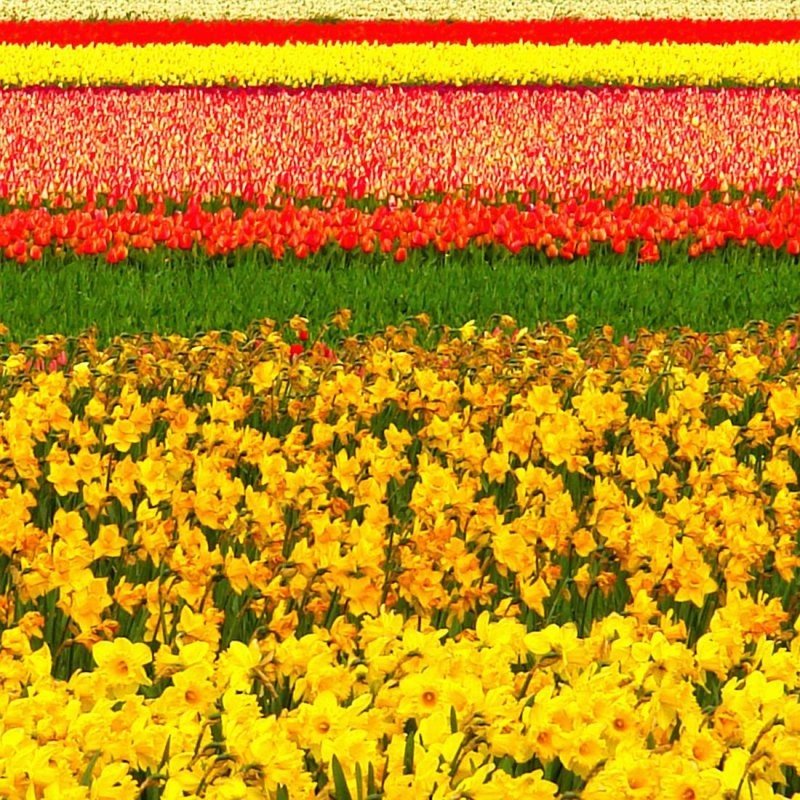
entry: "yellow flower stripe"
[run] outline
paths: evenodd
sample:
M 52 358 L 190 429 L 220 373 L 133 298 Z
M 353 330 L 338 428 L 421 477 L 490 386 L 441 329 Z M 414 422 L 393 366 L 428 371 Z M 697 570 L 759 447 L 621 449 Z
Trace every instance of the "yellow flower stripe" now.
M 380 45 L 342 43 L 323 45 L 269 45 L 237 44 L 203 47 L 181 44 L 136 46 L 104 44 L 77 48 L 46 45 L 0 45 L 0 82 L 3 86 L 132 84 L 137 85 L 217 85 L 234 82 L 240 85 L 286 85 L 438 83 L 569 84 L 591 83 L 645 85 L 800 85 L 800 42 L 792 43 L 709 45 L 615 43 L 604 45 L 568 45 L 554 46 L 525 43 L 509 45 L 438 45 L 426 44 Z
M 64 0 L 0 0 L 0 19 L 68 19 L 113 18 L 168 19 L 185 18 L 218 19 L 256 18 L 267 19 L 309 19 L 319 17 L 346 19 L 544 19 L 574 17 L 592 19 L 613 18 L 622 19 L 670 18 L 719 19 L 800 19 L 800 2 L 796 0 L 746 0 L 742 3 L 734 0 L 556 0 L 421 0 L 382 0 L 381 4 L 366 0 L 280 0 L 220 0 L 198 4 L 189 0 L 147 0 L 134 4 L 117 0 Z

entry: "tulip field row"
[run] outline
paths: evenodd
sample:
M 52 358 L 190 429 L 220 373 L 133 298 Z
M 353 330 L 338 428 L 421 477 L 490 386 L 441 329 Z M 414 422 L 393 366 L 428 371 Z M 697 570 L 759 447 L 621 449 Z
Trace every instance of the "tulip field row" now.
M 93 338 L 42 337 L 23 346 L 3 344 L 0 443 L 5 461 L 0 521 L 0 680 L 0 795 L 58 790 L 63 797 L 318 797 L 320 791 L 340 797 L 557 797 L 727 798 L 741 790 L 768 798 L 776 781 L 796 791 L 800 734 L 797 577 L 798 443 L 793 425 L 800 411 L 797 322 L 709 334 L 648 334 L 615 345 L 603 331 L 578 343 L 569 336 L 574 320 L 528 332 L 503 316 L 492 331 L 443 330 L 435 347 L 420 347 L 410 325 L 361 338 L 347 336 L 347 310 L 330 320 L 339 344 L 313 342 L 299 316 L 282 330 L 265 319 L 243 334 L 123 338 L 102 349 Z
M 335 84 L 455 84 L 494 83 L 508 85 L 579 85 L 590 84 L 646 86 L 800 86 L 800 41 L 763 44 L 643 44 L 628 42 L 588 45 L 422 43 L 393 45 L 353 43 L 263 45 L 235 43 L 204 46 L 185 44 L 97 44 L 76 47 L 47 44 L 0 44 L 0 87 L 85 85 L 320 86 Z
M 800 39 L 797 20 L 674 20 L 570 19 L 466 21 L 452 20 L 445 25 L 431 20 L 392 21 L 360 20 L 328 22 L 265 20 L 157 21 L 149 20 L 45 20 L 13 21 L 0 19 L 0 41 L 17 44 L 49 43 L 60 46 L 86 46 L 100 43 L 145 45 L 159 43 L 183 43 L 201 46 L 248 42 L 262 44 L 357 42 L 385 44 L 412 43 L 503 44 L 527 42 L 555 45 L 574 43 L 583 45 L 604 44 L 619 41 L 653 44 L 665 42 L 688 44 L 729 44 L 744 42 L 762 45 L 777 41 L 788 42 Z
M 773 195 L 796 187 L 800 173 L 800 92 L 773 89 L 672 90 L 518 88 L 485 86 L 298 89 L 30 89 L 0 93 L 0 127 L 5 133 L 0 155 L 0 197 L 14 200 L 57 199 L 59 194 L 74 200 L 103 193 L 119 199 L 156 192 L 180 201 L 186 192 L 206 201 L 226 195 L 269 204 L 277 192 L 290 197 L 404 198 L 455 192 L 467 188 L 482 198 L 503 198 L 510 192 L 561 200 L 643 191 L 692 193 L 715 190 Z
M 41 260 L 47 254 L 104 255 L 108 264 L 125 260 L 130 250 L 195 250 L 209 256 L 226 255 L 238 249 L 263 248 L 280 260 L 287 251 L 302 260 L 330 247 L 367 254 L 378 251 L 404 262 L 409 249 L 434 248 L 441 253 L 497 245 L 515 254 L 529 247 L 543 252 L 548 258 L 569 260 L 590 256 L 601 242 L 619 255 L 635 249 L 639 263 L 659 262 L 662 249 L 676 242 L 688 242 L 689 259 L 727 247 L 755 245 L 800 256 L 800 195 L 786 194 L 771 205 L 756 201 L 712 202 L 707 194 L 699 204 L 691 205 L 684 199 L 673 205 L 656 200 L 643 205 L 624 200 L 608 205 L 599 200 L 553 206 L 542 201 L 522 209 L 516 204 L 488 205 L 477 200 L 447 199 L 441 202 L 421 202 L 393 210 L 384 204 L 366 212 L 339 202 L 329 209 L 288 204 L 281 208 L 248 209 L 237 217 L 229 207 L 216 212 L 204 210 L 195 199 L 184 210 L 166 214 L 163 205 L 146 214 L 133 210 L 84 209 L 56 213 L 44 208 L 13 211 L 0 217 L 0 246 L 4 257 L 20 264 Z
M 0 0 L 0 800 L 800 800 L 800 0 L 348 0 L 141 0 Z
M 495 20 L 606 19 L 689 19 L 726 20 L 759 19 L 791 20 L 800 19 L 800 2 L 796 0 L 669 0 L 586 0 L 419 0 L 382 0 L 378 3 L 361 0 L 274 0 L 213 0 L 199 4 L 186 0 L 141 0 L 134 4 L 121 0 L 0 0 L 0 19 L 16 20 L 151 19 L 156 21 L 179 19 L 239 19 L 314 20 L 318 19 L 409 20 L 470 20 L 491 22 Z

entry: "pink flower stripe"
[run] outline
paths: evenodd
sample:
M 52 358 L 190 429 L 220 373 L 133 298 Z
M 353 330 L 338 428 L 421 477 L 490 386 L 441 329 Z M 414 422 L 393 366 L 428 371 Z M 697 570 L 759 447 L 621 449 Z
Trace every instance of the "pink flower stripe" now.
M 610 196 L 629 190 L 676 190 L 683 193 L 732 188 L 773 196 L 797 184 L 800 168 L 800 92 L 783 90 L 697 90 L 403 87 L 377 88 L 339 87 L 321 90 L 243 89 L 30 89 L 0 93 L 0 196 L 21 200 L 65 194 L 81 199 L 103 192 L 119 198 L 156 192 L 179 200 L 186 192 L 204 199 L 228 195 L 266 202 L 278 191 L 294 196 L 401 197 L 454 192 L 468 187 L 478 197 L 489 198 L 526 190 L 554 200 L 567 197 Z

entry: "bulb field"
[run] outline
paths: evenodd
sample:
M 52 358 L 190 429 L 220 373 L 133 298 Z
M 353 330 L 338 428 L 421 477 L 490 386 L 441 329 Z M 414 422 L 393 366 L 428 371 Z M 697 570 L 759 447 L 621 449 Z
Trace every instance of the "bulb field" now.
M 216 0 L 200 4 L 177 0 L 0 0 L 0 800 L 800 800 L 800 3 L 789 0 L 477 0 Z

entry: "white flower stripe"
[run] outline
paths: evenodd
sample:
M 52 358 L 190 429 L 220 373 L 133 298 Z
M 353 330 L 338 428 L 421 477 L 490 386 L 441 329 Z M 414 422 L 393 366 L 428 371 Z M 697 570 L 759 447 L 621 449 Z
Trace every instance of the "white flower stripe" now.
M 194 0 L 144 0 L 134 3 L 111 0 L 0 0 L 0 19 L 25 19 L 56 20 L 102 18 L 171 19 L 303 19 L 326 18 L 351 19 L 459 19 L 463 20 L 580 18 L 591 19 L 613 18 L 620 19 L 684 18 L 695 19 L 800 19 L 800 0 L 641 0 L 495 0 L 362 0 L 242 0 L 214 0 L 199 4 Z

